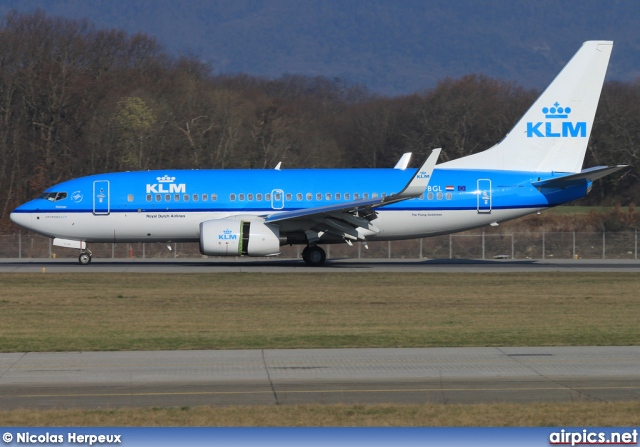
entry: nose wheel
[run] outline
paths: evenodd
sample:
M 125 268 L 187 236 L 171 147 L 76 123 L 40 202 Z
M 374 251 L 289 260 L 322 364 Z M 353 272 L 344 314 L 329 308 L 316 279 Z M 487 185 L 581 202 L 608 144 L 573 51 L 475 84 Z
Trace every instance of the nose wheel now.
M 78 260 L 81 265 L 89 265 L 92 259 L 92 254 L 89 252 L 83 252 L 79 255 Z
M 321 266 L 325 263 L 326 257 L 326 253 L 321 247 L 317 246 L 307 246 L 302 252 L 302 257 L 307 265 L 313 267 L 317 267 Z

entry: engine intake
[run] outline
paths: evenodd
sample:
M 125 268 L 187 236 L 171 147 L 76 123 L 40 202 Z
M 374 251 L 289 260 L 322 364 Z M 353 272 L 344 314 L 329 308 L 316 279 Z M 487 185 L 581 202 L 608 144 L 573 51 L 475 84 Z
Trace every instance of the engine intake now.
M 280 253 L 279 228 L 265 224 L 261 221 L 236 218 L 227 218 L 205 221 L 200 224 L 200 241 L 199 246 L 201 254 L 213 256 L 272 256 Z

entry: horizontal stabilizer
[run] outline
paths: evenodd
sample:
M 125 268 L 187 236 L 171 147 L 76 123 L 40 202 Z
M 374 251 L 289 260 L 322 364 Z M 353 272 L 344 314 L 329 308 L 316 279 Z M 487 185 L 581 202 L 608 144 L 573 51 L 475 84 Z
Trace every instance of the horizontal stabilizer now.
M 628 166 L 626 165 L 618 165 L 616 166 L 602 166 L 590 168 L 577 173 L 564 176 L 547 179 L 531 183 L 537 188 L 560 188 L 574 184 L 584 180 L 592 182 Z

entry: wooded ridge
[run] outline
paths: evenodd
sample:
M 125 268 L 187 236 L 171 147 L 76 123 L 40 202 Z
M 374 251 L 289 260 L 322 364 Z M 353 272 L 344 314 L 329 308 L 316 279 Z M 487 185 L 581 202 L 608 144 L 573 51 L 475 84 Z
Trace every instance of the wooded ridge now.
M 339 79 L 286 75 L 272 81 L 247 75 L 215 76 L 211 66 L 194 57 L 171 57 L 153 37 L 110 29 L 98 29 L 88 21 L 50 17 L 41 12 L 21 14 L 14 11 L 6 15 L 0 28 L 0 198 L 2 230 L 16 229 L 7 220 L 12 208 L 39 195 L 46 188 L 64 180 L 91 174 L 112 171 L 182 168 L 272 168 L 281 160 L 284 168 L 341 167 L 392 167 L 403 152 L 414 152 L 414 161 L 424 159 L 431 149 L 442 146 L 441 162 L 483 150 L 500 141 L 537 97 L 538 91 L 525 89 L 513 83 L 472 74 L 456 79 L 442 79 L 435 88 L 409 96 L 385 97 L 370 93 L 365 86 L 351 85 Z M 589 197 L 580 203 L 605 205 L 637 203 L 640 198 L 638 163 L 640 156 L 640 80 L 631 83 L 609 82 L 605 83 L 584 166 L 631 164 L 629 169 L 598 181 Z

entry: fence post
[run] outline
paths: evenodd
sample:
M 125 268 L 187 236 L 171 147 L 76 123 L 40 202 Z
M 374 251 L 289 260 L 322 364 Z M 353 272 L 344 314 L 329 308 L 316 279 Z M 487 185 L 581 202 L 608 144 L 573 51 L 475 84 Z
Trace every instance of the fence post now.
M 511 237 L 512 241 L 511 242 L 511 259 L 515 259 L 514 241 L 514 234 L 512 231 Z
M 388 241 L 388 259 L 391 259 L 391 241 Z

